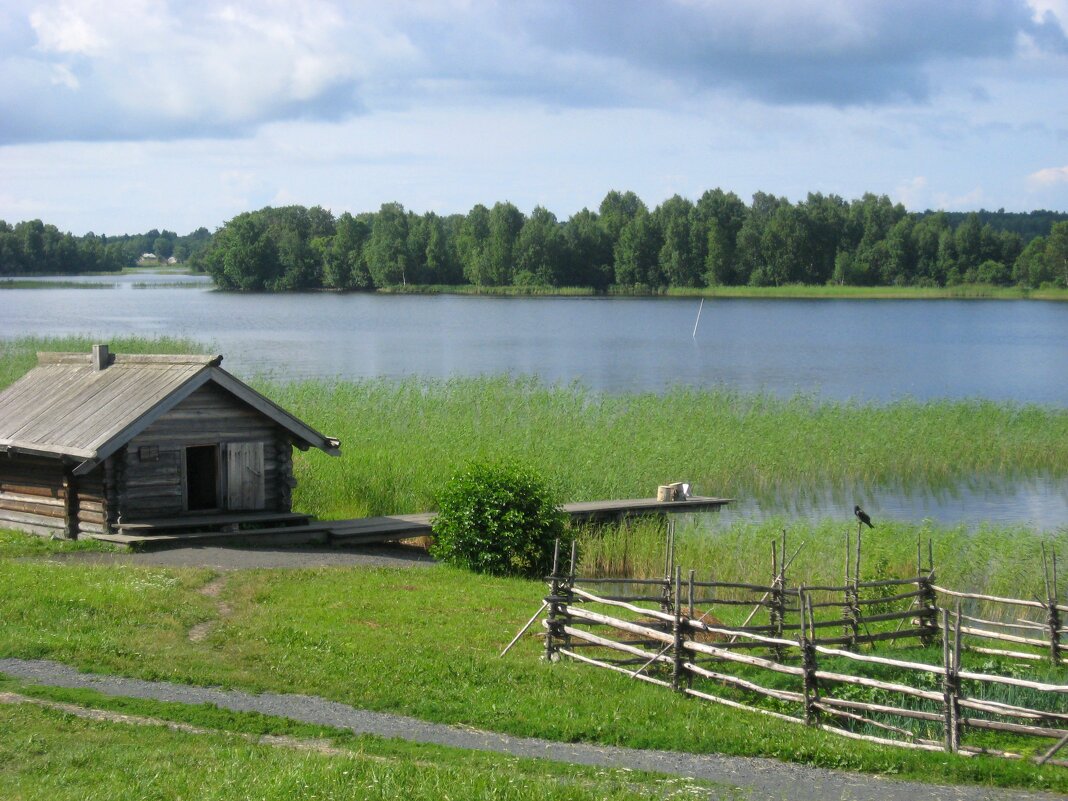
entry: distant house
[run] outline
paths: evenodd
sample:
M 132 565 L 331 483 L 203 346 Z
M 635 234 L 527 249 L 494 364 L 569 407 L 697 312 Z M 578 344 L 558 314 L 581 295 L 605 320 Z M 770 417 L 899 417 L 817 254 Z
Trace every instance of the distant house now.
M 156 260 L 157 258 L 156 254 L 148 252 L 141 254 L 140 259 L 142 261 L 152 260 Z
M 340 441 L 324 436 L 219 367 L 222 356 L 111 355 L 106 345 L 96 345 L 91 353 L 39 353 L 38 366 L 0 393 L 0 526 L 71 538 L 121 532 L 124 524 L 210 521 L 214 526 L 280 519 L 290 512 L 293 486 L 292 447 L 317 449 L 338 456 Z
M 170 256 L 165 262 L 169 265 L 174 265 L 178 263 L 178 259 L 174 256 Z

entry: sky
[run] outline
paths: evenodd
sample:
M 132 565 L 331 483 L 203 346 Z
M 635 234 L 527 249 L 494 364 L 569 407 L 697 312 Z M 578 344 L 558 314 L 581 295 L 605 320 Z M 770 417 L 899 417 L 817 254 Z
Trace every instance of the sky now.
M 748 199 L 759 190 L 798 201 L 813 191 L 854 199 L 867 192 L 887 195 L 911 209 L 1068 210 L 1068 0 L 445 0 L 373 2 L 318 0 L 0 0 L 0 220 L 41 219 L 76 234 L 215 229 L 241 211 L 293 203 L 358 213 L 395 201 L 416 212 L 465 213 L 475 204 L 509 200 L 527 213 L 540 204 L 564 219 L 586 206 L 595 209 L 609 190 L 633 190 L 652 207 L 675 194 L 694 199 L 715 186 Z

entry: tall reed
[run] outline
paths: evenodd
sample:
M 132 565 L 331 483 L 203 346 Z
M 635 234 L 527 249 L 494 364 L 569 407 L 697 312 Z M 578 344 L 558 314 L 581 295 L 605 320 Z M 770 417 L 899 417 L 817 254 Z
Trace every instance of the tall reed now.
M 652 496 L 658 483 L 688 479 L 702 495 L 757 495 L 840 486 L 926 485 L 935 488 L 982 476 L 1068 475 L 1068 410 L 982 401 L 900 401 L 883 405 L 825 401 L 806 396 L 783 399 L 768 395 L 678 388 L 659 394 L 603 395 L 578 386 L 552 387 L 533 379 L 494 377 L 425 380 L 337 382 L 311 381 L 282 385 L 262 381 L 257 387 L 323 431 L 342 440 L 342 457 L 333 461 L 311 453 L 298 458 L 298 506 L 320 516 L 414 512 L 432 509 L 434 493 L 462 464 L 477 458 L 507 456 L 524 460 L 558 483 L 566 500 Z

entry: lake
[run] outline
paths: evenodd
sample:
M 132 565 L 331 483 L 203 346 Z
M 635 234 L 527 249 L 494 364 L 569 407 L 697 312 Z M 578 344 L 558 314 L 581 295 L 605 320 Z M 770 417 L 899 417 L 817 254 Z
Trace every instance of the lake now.
M 315 377 L 365 378 L 419 376 L 440 378 L 486 374 L 536 375 L 548 383 L 579 383 L 602 392 L 658 392 L 674 384 L 789 395 L 801 392 L 828 399 L 884 402 L 902 398 L 978 398 L 1062 406 L 1068 405 L 1068 304 L 1037 301 L 708 299 L 693 337 L 699 300 L 669 298 L 516 298 L 334 294 L 239 295 L 214 292 L 206 277 L 138 274 L 74 279 L 106 287 L 0 290 L 0 336 L 86 334 L 102 341 L 122 334 L 184 336 L 204 342 L 225 355 L 225 367 L 244 378 L 262 375 L 288 380 Z M 720 519 L 778 514 L 815 519 L 849 512 L 855 499 L 874 515 L 914 521 L 1023 523 L 1050 530 L 1068 525 L 1068 489 L 1062 479 L 1029 475 L 1013 480 L 996 477 L 938 489 L 919 486 L 874 487 L 818 491 L 801 497 L 747 498 Z
M 121 334 L 186 336 L 209 343 L 226 357 L 226 367 L 241 376 L 266 374 L 288 379 L 335 376 L 345 378 L 498 374 L 530 374 L 552 383 L 580 382 L 593 390 L 611 392 L 660 391 L 674 383 L 697 387 L 720 386 L 785 395 L 808 393 L 826 398 L 886 401 L 898 398 L 985 398 L 1062 406 L 1068 403 L 1068 304 L 1037 301 L 707 299 L 696 336 L 692 337 L 699 301 L 673 298 L 519 298 L 313 294 L 243 295 L 215 292 L 205 277 L 127 275 L 83 280 L 113 284 L 111 289 L 14 289 L 1 292 L 0 336 L 86 334 L 102 339 Z

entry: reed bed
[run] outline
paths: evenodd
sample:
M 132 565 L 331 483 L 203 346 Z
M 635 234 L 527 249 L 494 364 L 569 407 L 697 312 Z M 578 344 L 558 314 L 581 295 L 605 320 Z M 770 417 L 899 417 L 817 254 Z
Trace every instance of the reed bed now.
M 442 380 L 299 381 L 253 380 L 257 388 L 322 431 L 342 439 L 342 457 L 332 460 L 316 452 L 296 455 L 296 509 L 326 518 L 432 511 L 437 490 L 463 465 L 475 459 L 519 458 L 557 484 L 563 501 L 652 496 L 657 485 L 684 478 L 704 495 L 765 497 L 825 488 L 911 484 L 937 488 L 972 480 L 978 475 L 1005 479 L 1039 475 L 1068 476 L 1068 409 L 977 400 L 876 403 L 835 402 L 804 395 L 787 398 L 714 389 L 673 388 L 663 393 L 597 394 L 579 385 L 551 386 L 536 379 L 499 376 Z M 35 350 L 87 351 L 92 340 L 84 337 L 0 341 L 0 387 L 4 387 L 35 364 Z M 182 339 L 115 338 L 111 343 L 114 352 L 201 352 L 205 345 Z
M 922 540 L 925 561 L 929 540 L 940 583 L 977 593 L 1016 597 L 1045 596 L 1040 563 L 1042 543 L 1053 547 L 1063 557 L 1068 557 L 1068 528 L 1047 535 L 1022 527 L 988 526 L 977 529 L 887 522 L 864 532 L 861 580 L 870 581 L 915 574 L 917 537 Z M 844 568 L 844 539 L 847 532 L 855 536 L 856 525 L 849 520 L 796 523 L 775 519 L 756 523 L 736 522 L 729 526 L 708 528 L 707 522 L 678 523 L 675 533 L 676 562 L 697 571 L 698 580 L 745 582 L 771 572 L 771 544 L 787 529 L 791 552 L 803 542 L 788 572 L 792 585 L 833 585 L 841 582 Z M 666 527 L 663 521 L 649 519 L 620 525 L 581 529 L 578 534 L 581 574 L 590 577 L 664 578 Z M 985 614 L 986 607 L 978 603 L 967 610 Z
M 1016 286 L 1008 287 L 980 284 L 966 284 L 942 287 L 923 287 L 818 285 L 789 284 L 775 287 L 723 286 L 695 288 L 673 287 L 665 290 L 666 295 L 678 297 L 833 299 L 989 299 L 1012 300 L 1028 299 L 1068 301 L 1068 290 L 1060 288 L 1032 289 Z
M 547 386 L 535 379 L 493 377 L 444 380 L 273 383 L 260 381 L 256 386 L 330 435 L 341 437 L 343 457 L 332 461 L 308 454 L 297 459 L 300 484 L 295 497 L 299 508 L 323 517 L 414 512 L 432 509 L 435 491 L 461 466 L 474 458 L 519 457 L 559 484 L 564 501 L 651 496 L 657 484 L 689 479 L 699 493 L 738 497 L 838 486 L 883 486 L 904 481 L 939 488 L 977 476 L 1068 475 L 1068 409 L 978 401 L 902 401 L 886 404 L 831 402 L 802 395 L 784 399 L 768 395 L 676 388 L 661 394 L 598 395 L 580 386 Z
M 12 340 L 0 340 L 0 389 L 4 388 L 35 366 L 37 352 L 89 352 L 92 344 L 101 340 L 82 335 L 50 337 L 22 337 Z M 110 348 L 113 353 L 202 353 L 207 350 L 204 344 L 193 340 L 173 337 L 148 338 L 132 337 L 110 337 Z

